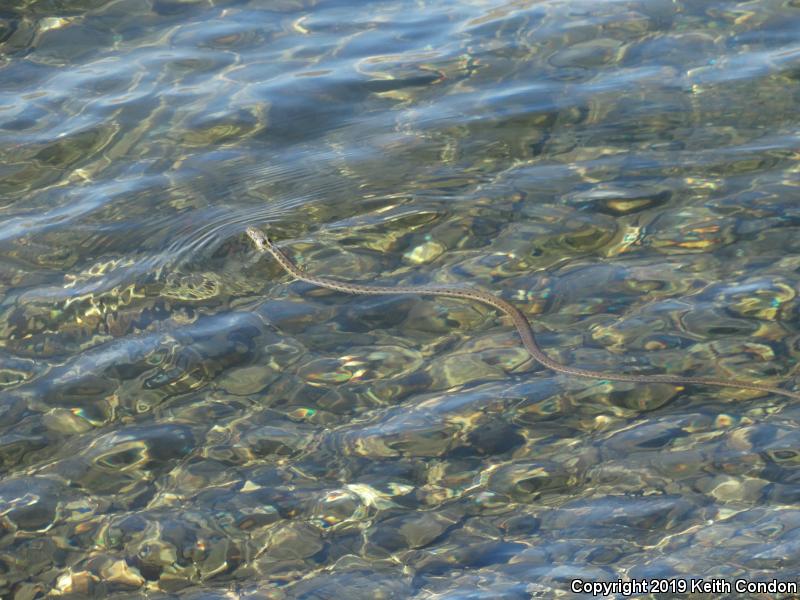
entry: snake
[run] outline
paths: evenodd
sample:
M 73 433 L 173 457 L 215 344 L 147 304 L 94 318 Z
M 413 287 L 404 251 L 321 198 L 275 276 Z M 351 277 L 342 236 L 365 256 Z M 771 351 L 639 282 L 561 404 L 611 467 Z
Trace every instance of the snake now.
M 288 257 L 268 236 L 254 227 L 248 227 L 245 232 L 259 251 L 269 253 L 287 273 L 296 279 L 319 287 L 350 294 L 369 295 L 393 295 L 442 296 L 473 301 L 490 306 L 507 315 L 515 326 L 523 344 L 531 358 L 546 368 L 562 374 L 601 380 L 640 383 L 658 383 L 680 385 L 697 385 L 733 388 L 776 394 L 800 400 L 800 393 L 753 382 L 739 380 L 665 374 L 635 374 L 603 372 L 566 365 L 551 358 L 539 346 L 529 320 L 518 308 L 500 297 L 481 289 L 433 285 L 395 286 L 382 286 L 353 283 L 309 274 Z

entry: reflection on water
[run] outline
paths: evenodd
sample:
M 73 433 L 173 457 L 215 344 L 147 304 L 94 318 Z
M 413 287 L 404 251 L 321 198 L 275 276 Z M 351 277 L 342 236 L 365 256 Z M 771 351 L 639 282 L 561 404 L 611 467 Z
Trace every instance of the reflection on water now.
M 450 299 L 347 296 L 291 280 L 241 234 L 248 223 L 266 229 L 313 273 L 363 282 L 476 284 L 502 295 L 534 320 L 542 347 L 561 362 L 602 370 L 705 375 L 756 380 L 795 389 L 800 345 L 800 194 L 798 186 L 798 2 L 588 2 L 376 3 L 155 0 L 151 1 L 8 2 L 0 18 L 0 595 L 11 598 L 200 597 L 309 598 L 553 597 L 570 594 L 570 581 L 725 579 L 796 581 L 800 412 L 788 399 L 735 389 L 622 384 L 563 377 L 531 364 L 512 327 L 491 308 Z

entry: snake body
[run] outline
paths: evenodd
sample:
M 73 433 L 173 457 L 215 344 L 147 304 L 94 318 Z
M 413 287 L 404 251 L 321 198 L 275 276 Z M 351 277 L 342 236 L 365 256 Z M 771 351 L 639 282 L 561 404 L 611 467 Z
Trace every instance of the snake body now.
M 386 295 L 405 294 L 431 296 L 443 296 L 476 301 L 493 307 L 509 316 L 514 324 L 525 347 L 533 359 L 545 367 L 557 372 L 582 377 L 605 380 L 642 383 L 691 384 L 736 388 L 777 394 L 800 400 L 800 393 L 751 382 L 724 379 L 660 374 L 642 375 L 602 372 L 565 365 L 552 359 L 539 347 L 529 321 L 520 310 L 508 302 L 486 291 L 442 286 L 399 286 L 395 287 L 366 285 L 347 282 L 311 275 L 300 268 L 260 231 L 249 226 L 246 231 L 258 250 L 269 253 L 287 273 L 297 279 L 320 287 L 351 294 L 374 295 Z

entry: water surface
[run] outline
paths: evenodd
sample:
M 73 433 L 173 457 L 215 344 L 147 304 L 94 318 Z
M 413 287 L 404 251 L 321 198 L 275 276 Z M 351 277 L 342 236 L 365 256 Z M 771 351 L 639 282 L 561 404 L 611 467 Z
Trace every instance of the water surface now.
M 346 296 L 292 281 L 242 235 L 247 224 L 263 228 L 309 271 L 325 276 L 388 285 L 440 283 L 481 286 L 513 302 L 534 322 L 542 347 L 561 362 L 598 370 L 739 378 L 797 389 L 800 348 L 800 189 L 798 185 L 798 115 L 800 108 L 800 5 L 795 1 L 482 2 L 179 0 L 16 1 L 0 10 L 0 595 L 10 598 L 569 598 L 571 582 L 725 580 L 796 581 L 800 546 L 800 410 L 787 398 L 733 389 L 624 384 L 567 377 L 531 364 L 510 323 L 488 307 L 450 299 Z

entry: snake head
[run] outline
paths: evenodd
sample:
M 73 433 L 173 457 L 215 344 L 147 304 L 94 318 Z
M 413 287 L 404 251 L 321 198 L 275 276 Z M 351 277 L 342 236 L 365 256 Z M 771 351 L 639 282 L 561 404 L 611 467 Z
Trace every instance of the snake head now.
M 271 244 L 268 237 L 260 231 L 255 228 L 251 226 L 248 226 L 245 231 L 246 233 L 251 239 L 259 250 L 263 250 Z

